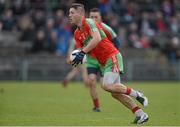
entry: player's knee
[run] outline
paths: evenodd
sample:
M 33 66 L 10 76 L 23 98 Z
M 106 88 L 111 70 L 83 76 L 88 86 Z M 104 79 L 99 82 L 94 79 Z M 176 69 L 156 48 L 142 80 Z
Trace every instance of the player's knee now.
M 92 82 L 96 82 L 96 77 L 89 77 L 89 80 Z
M 95 85 L 97 81 L 95 76 L 89 76 L 89 85 L 91 86 Z
M 87 79 L 85 80 L 84 81 L 85 86 L 87 86 L 88 88 L 89 84 L 89 80 Z
M 103 89 L 109 92 L 113 91 L 111 90 L 111 86 L 107 84 L 103 84 L 102 87 Z
M 111 87 L 113 85 L 110 81 L 109 83 L 107 82 L 103 82 L 103 86 L 107 88 Z
M 111 93 L 112 97 L 117 99 L 119 96 L 119 94 L 117 93 Z

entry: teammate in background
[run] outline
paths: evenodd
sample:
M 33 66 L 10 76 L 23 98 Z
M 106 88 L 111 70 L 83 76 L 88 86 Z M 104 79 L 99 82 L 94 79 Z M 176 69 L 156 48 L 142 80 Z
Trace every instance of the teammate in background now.
M 97 76 L 98 72 L 99 72 L 101 77 L 102 77 L 101 66 L 96 59 L 97 58 L 94 58 L 89 55 L 87 55 L 86 64 L 88 73 L 90 93 L 93 103 L 93 111 L 98 112 L 100 112 L 100 105 L 97 92 L 96 90 Z M 113 31 L 111 27 L 110 27 L 104 23 L 102 21 L 101 15 L 99 10 L 98 8 L 94 8 L 90 10 L 90 12 L 89 17 L 94 20 L 98 23 L 99 23 L 99 24 L 105 33 L 109 40 L 111 40 L 116 48 L 119 49 L 120 43 L 115 32 Z
M 120 48 L 120 43 L 118 37 L 117 39 L 117 35 L 112 28 L 103 22 L 102 23 L 102 18 L 100 10 L 97 8 L 92 8 L 90 11 L 89 18 L 90 18 L 97 22 L 98 24 L 99 22 L 99 24 L 105 33 L 108 39 L 112 42 L 113 42 L 114 46 L 118 49 Z
M 148 115 L 139 107 L 137 105 L 131 97 L 133 97 L 138 101 L 144 106 L 148 106 L 148 101 L 146 97 L 141 93 L 137 91 L 122 84 L 120 78 L 120 72 L 123 72 L 123 64 L 122 57 L 120 53 L 107 38 L 105 34 L 101 28 L 99 24 L 95 23 L 92 19 L 86 18 L 85 19 L 85 14 L 84 5 L 76 3 L 73 3 L 69 10 L 69 19 L 71 23 L 71 24 L 75 24 L 77 27 L 76 31 L 74 32 L 75 42 L 76 48 L 81 48 L 81 51 L 77 54 L 75 58 L 72 62 L 72 66 L 77 66 L 80 62 L 81 64 L 85 54 L 90 54 L 91 56 L 96 58 L 103 68 L 103 75 L 104 73 L 102 87 L 105 91 L 110 92 L 112 96 L 116 99 L 121 102 L 134 113 L 136 117 L 135 118 L 134 123 L 139 124 L 148 121 Z
M 81 73 L 83 81 L 83 82 L 90 90 L 90 94 L 93 101 L 93 106 L 94 104 L 93 111 L 96 112 L 100 112 L 99 105 L 99 101 L 97 97 L 96 86 L 91 83 L 88 82 L 91 81 L 87 78 L 89 78 L 88 75 L 87 70 L 85 65 L 80 65 L 80 66 L 73 68 L 72 69 L 66 76 L 63 82 L 62 83 L 64 87 L 67 87 L 69 83 L 77 74 L 77 73 Z M 66 61 L 69 65 L 70 64 L 70 60 L 69 58 L 70 54 L 75 48 L 74 44 L 74 40 L 73 38 L 70 42 L 70 46 L 69 47 L 67 56 Z M 98 65 L 98 62 L 97 63 Z
M 62 83 L 64 87 L 67 87 L 69 82 L 78 74 L 76 73 L 81 73 L 82 75 L 82 79 L 84 84 L 87 86 L 89 85 L 88 82 L 88 76 L 86 67 L 83 65 L 81 65 L 75 68 L 72 68 L 72 69 L 66 76 L 63 82 Z M 66 61 L 69 65 L 70 64 L 70 60 L 69 57 L 71 53 L 75 48 L 74 44 L 74 40 L 73 37 L 70 41 L 70 43 L 67 56 Z

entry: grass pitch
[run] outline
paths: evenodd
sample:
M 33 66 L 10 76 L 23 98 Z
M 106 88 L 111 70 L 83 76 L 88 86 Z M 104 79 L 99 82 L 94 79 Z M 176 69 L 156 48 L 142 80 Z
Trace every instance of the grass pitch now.
M 46 81 L 48 82 L 32 81 L 28 82 L 8 81 L 0 81 L 0 125 L 12 125 L 16 126 L 29 125 L 39 125 L 43 126 L 48 125 L 48 126 L 57 125 L 61 126 L 66 125 L 70 125 L 79 126 L 83 125 L 96 126 L 100 125 L 109 126 L 129 126 L 134 125 L 130 123 L 134 120 L 134 115 L 120 103 L 112 98 L 109 93 L 105 92 L 98 85 L 98 92 L 100 100 L 102 112 L 98 113 L 92 112 L 92 104 L 89 93 L 87 88 L 84 87 L 82 83 L 71 83 L 65 90 L 59 82 L 54 82 Z M 124 83 L 129 86 L 139 90 L 143 91 L 149 99 L 149 106 L 143 110 L 148 113 L 150 118 L 148 122 L 143 124 L 145 126 L 162 126 L 166 125 L 167 126 L 180 125 L 180 82 L 170 82 L 160 81 L 158 82 L 134 82 Z

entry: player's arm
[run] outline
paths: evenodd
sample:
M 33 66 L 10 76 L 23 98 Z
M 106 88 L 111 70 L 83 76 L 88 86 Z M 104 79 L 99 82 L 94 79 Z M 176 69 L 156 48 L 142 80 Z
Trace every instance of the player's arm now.
M 75 48 L 75 43 L 73 38 L 69 40 L 71 41 L 70 42 L 67 55 L 66 60 L 66 61 L 69 65 L 71 63 L 70 59 L 70 55 L 71 53 Z
M 97 44 L 101 41 L 101 37 L 99 31 L 98 30 L 96 31 L 91 33 L 92 38 L 90 42 L 89 42 L 87 46 L 84 47 L 81 51 L 80 53 L 79 51 L 79 53 L 74 60 L 73 59 L 72 65 L 76 67 L 80 62 L 81 64 L 84 57 L 84 55 L 90 51 L 94 48 L 95 48 Z
M 101 41 L 101 37 L 98 29 L 92 19 L 88 20 L 87 21 L 86 28 L 89 32 L 92 38 L 88 44 L 86 45 L 88 46 L 83 47 L 81 51 L 81 52 L 78 53 L 73 61 L 72 65 L 75 66 L 76 66 L 80 63 L 82 63 L 82 61 L 86 53 L 90 52 L 93 48 L 95 48 L 97 44 Z
M 116 37 L 111 40 L 116 48 L 119 49 L 120 47 L 120 42 L 118 38 Z
M 108 31 L 109 36 L 110 34 L 111 40 L 116 48 L 119 49 L 120 45 L 120 42 L 118 38 L 117 39 L 117 34 L 115 32 L 111 27 L 104 23 L 102 23 L 103 28 L 107 30 L 105 31 Z
M 99 32 L 97 28 L 97 30 L 93 32 L 91 32 L 92 39 L 91 40 L 86 47 L 85 47 L 81 50 L 86 53 L 90 52 L 93 48 L 95 48 L 97 44 L 101 41 L 101 37 Z
M 111 27 L 110 28 L 110 33 L 112 38 L 111 42 L 112 41 L 114 45 L 118 50 L 120 47 L 120 42 L 117 36 L 117 35 Z
M 92 19 L 87 19 L 86 22 L 86 29 L 88 29 L 89 33 L 90 33 L 92 38 L 86 47 L 85 47 L 81 50 L 86 53 L 90 52 L 93 48 L 95 48 L 97 44 L 101 41 L 101 37 L 98 29 L 95 23 Z

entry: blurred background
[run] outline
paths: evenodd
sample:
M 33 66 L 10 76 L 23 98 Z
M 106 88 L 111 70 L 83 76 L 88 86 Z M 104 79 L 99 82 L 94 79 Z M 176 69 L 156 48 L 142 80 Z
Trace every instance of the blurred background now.
M 121 43 L 119 51 L 123 54 L 125 65 L 125 72 L 123 80 L 173 80 L 180 81 L 180 0 L 77 0 L 0 0 L 0 80 L 58 80 L 63 80 L 68 71 L 71 69 L 71 65 L 66 64 L 65 58 L 66 58 L 69 45 L 71 43 L 73 36 L 73 30 L 68 22 L 68 10 L 70 5 L 74 2 L 79 2 L 84 4 L 87 12 L 93 7 L 98 7 L 103 15 L 103 21 L 112 27 L 116 32 Z M 81 79 L 79 74 L 76 79 L 77 80 Z

